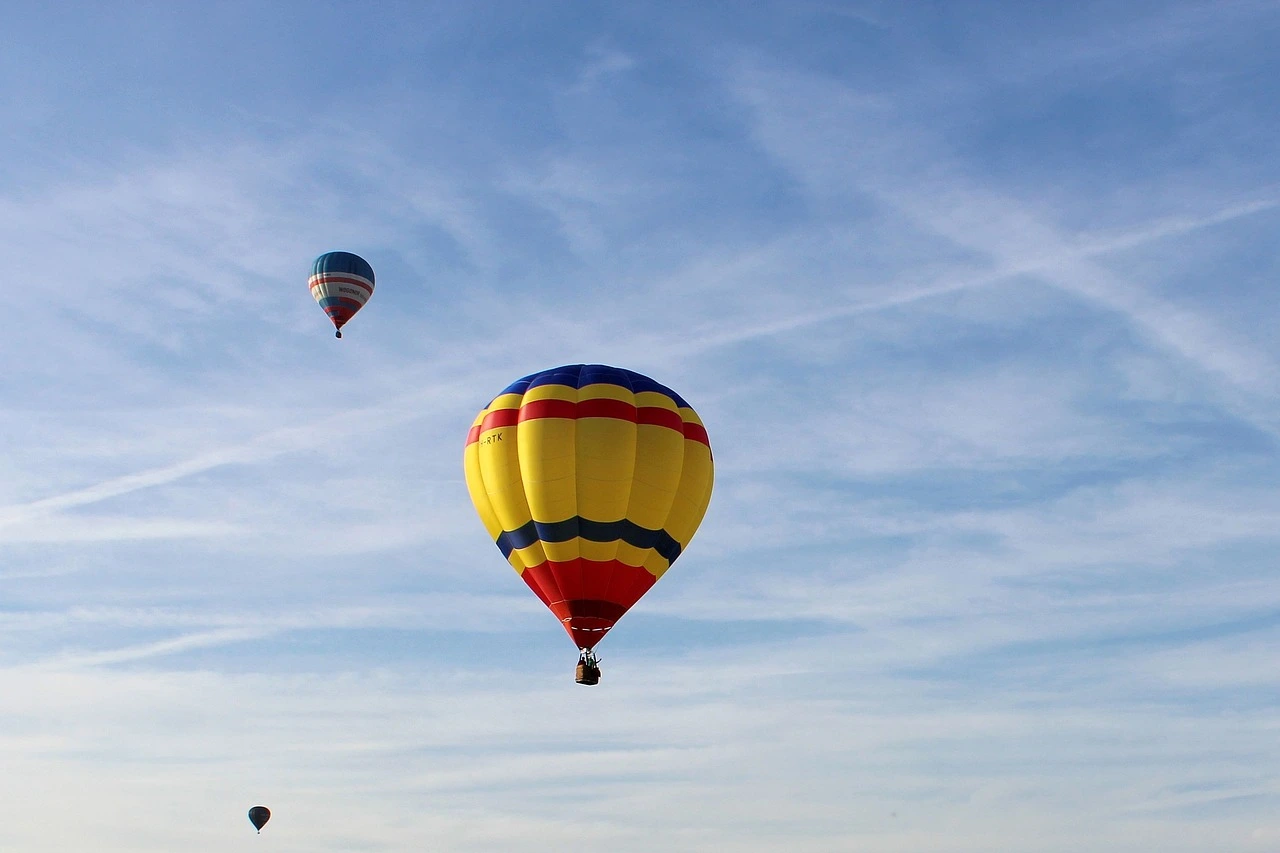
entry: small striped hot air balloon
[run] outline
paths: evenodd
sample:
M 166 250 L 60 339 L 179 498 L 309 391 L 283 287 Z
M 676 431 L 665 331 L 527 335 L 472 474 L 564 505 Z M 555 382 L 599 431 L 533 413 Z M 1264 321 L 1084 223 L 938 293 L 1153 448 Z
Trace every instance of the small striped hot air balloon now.
M 336 329 L 335 337 L 342 338 L 341 328 L 367 303 L 374 290 L 374 273 L 370 264 L 359 256 L 349 252 L 335 251 L 323 254 L 315 260 L 309 282 L 311 294 L 332 321 Z
M 688 544 L 709 506 L 713 483 L 713 459 L 706 430 L 695 411 L 674 391 L 637 372 L 601 365 L 569 365 L 531 374 L 508 386 L 475 417 L 463 454 L 469 494 L 491 538 L 518 574 L 555 615 L 580 651 L 578 682 L 597 683 L 600 673 L 593 649 L 629 608 L 660 579 Z

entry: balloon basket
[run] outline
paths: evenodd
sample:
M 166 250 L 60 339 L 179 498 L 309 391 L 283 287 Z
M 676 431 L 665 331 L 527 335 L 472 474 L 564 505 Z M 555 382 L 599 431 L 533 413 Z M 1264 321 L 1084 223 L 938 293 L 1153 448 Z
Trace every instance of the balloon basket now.
M 600 670 L 597 666 L 585 663 L 579 663 L 576 668 L 575 680 L 577 684 L 593 685 L 598 684 L 601 675 Z

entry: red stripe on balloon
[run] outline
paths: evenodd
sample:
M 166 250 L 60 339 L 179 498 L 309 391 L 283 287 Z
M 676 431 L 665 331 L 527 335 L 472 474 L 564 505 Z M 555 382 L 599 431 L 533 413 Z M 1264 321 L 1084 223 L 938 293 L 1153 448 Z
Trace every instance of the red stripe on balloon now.
M 571 401 L 546 399 L 524 402 L 519 409 L 519 421 L 547 418 L 577 419 L 577 404 Z
M 580 401 L 577 405 L 577 418 L 599 417 L 616 419 L 637 422 L 637 408 L 632 404 L 619 400 L 604 398 L 596 398 Z
M 548 399 L 529 401 L 524 403 L 519 410 L 519 422 L 544 418 L 580 419 L 585 418 L 608 418 L 628 421 L 639 424 L 659 426 L 681 432 L 690 437 L 688 430 L 690 425 L 685 424 L 678 413 L 662 407 L 637 407 L 624 401 L 602 398 L 596 398 L 575 403 L 571 401 Z M 702 441 L 706 442 L 704 430 Z
M 709 447 L 709 437 L 705 428 L 701 425 L 691 422 L 683 422 L 683 430 L 685 438 L 699 442 Z
M 516 425 L 520 411 L 516 409 L 499 409 L 491 412 L 484 417 L 480 426 L 482 432 L 492 429 Z
M 654 425 L 678 431 L 683 431 L 683 422 L 678 412 L 662 407 L 640 407 L 637 414 L 637 420 L 638 424 Z

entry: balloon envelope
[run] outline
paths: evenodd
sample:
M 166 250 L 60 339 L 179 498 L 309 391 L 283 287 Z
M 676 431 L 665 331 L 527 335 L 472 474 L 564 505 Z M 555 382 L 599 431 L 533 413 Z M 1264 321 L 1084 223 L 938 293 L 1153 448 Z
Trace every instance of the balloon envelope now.
M 602 365 L 569 365 L 531 374 L 508 386 L 475 417 L 464 451 L 465 474 L 472 502 L 494 543 L 537 596 L 552 610 L 579 649 L 592 649 L 636 601 L 665 573 L 689 542 L 709 506 L 713 483 L 713 461 L 707 433 L 696 412 L 675 392 L 640 373 Z
M 370 264 L 359 256 L 348 252 L 336 251 L 323 254 L 315 260 L 309 282 L 311 294 L 329 317 L 340 334 L 341 329 L 367 302 L 374 290 L 374 273 Z
M 267 823 L 270 817 L 270 810 L 264 806 L 255 806 L 249 809 L 248 814 L 249 819 L 255 828 L 260 831 L 263 826 Z

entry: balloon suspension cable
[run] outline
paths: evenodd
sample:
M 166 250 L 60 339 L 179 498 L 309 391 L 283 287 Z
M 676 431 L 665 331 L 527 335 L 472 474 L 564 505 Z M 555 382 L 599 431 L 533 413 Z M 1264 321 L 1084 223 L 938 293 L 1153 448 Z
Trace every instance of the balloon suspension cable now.
M 582 648 L 580 651 L 579 663 L 593 667 L 598 668 L 599 664 L 599 659 L 591 649 Z

